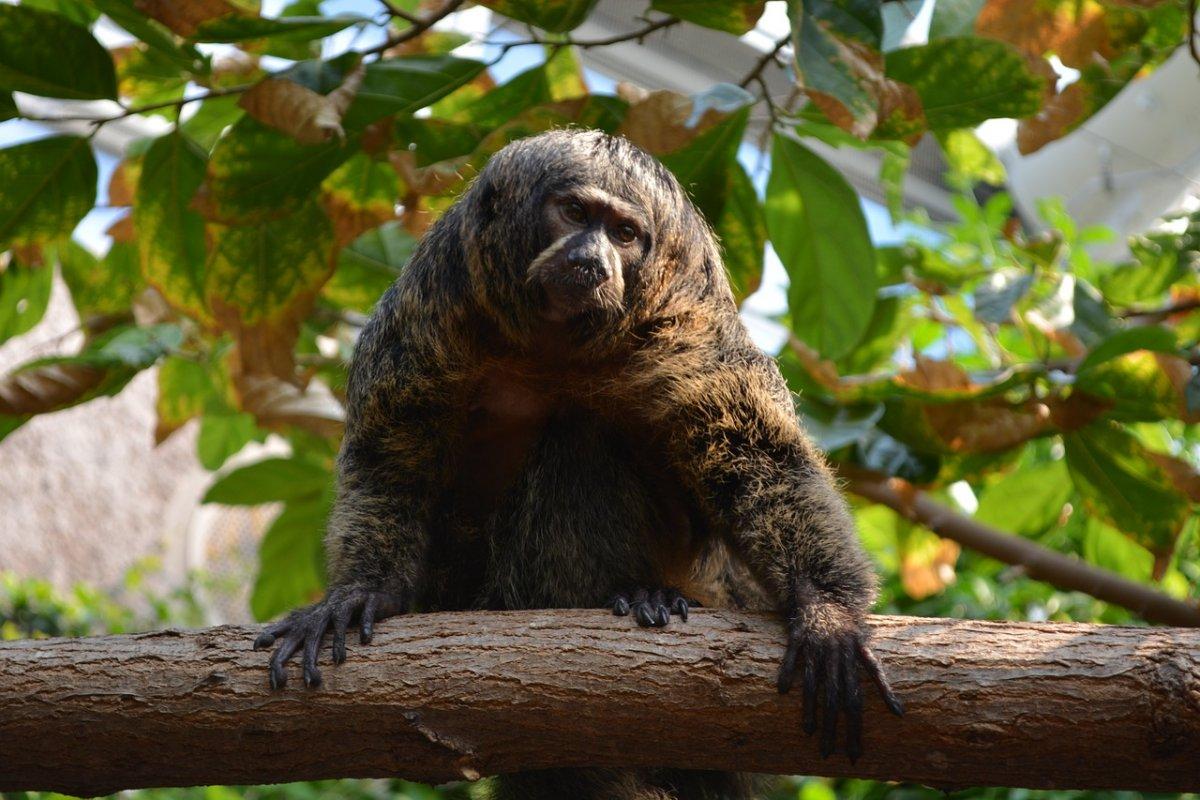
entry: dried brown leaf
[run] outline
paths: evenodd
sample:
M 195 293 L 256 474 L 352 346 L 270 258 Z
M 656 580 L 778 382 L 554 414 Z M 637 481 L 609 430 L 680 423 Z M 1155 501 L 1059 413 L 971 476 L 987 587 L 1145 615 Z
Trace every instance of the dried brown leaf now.
M 194 35 L 201 24 L 223 16 L 240 13 L 238 8 L 225 0 L 134 0 L 135 8 L 147 16 L 161 23 L 178 35 L 188 37 Z
M 29 368 L 12 373 L 0 379 L 0 415 L 17 416 L 46 413 L 62 408 L 81 398 L 100 384 L 105 376 L 105 369 L 78 364 L 61 363 Z
M 361 65 L 347 75 L 341 86 L 324 96 L 288 79 L 269 78 L 260 82 L 242 95 L 238 104 L 254 118 L 291 136 L 302 144 L 319 144 L 334 137 L 345 138 L 341 124 L 341 117 L 349 106 L 363 78 L 364 69 Z

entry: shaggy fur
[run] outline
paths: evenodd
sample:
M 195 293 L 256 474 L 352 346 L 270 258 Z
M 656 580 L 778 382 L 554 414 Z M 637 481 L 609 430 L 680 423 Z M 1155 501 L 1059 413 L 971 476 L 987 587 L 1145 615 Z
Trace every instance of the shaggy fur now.
M 789 392 L 773 360 L 754 347 L 738 315 L 713 235 L 675 180 L 658 162 L 625 140 L 595 132 L 557 131 L 513 143 L 496 155 L 463 197 L 426 235 L 404 273 L 382 298 L 357 347 L 349 380 L 347 429 L 339 461 L 339 494 L 326 539 L 332 598 L 269 629 L 262 642 L 284 637 L 272 663 L 277 683 L 303 629 L 306 649 L 332 624 L 335 660 L 343 657 L 346 624 L 362 617 L 367 639 L 372 618 L 411 609 L 597 607 L 668 586 L 706 605 L 773 606 L 786 616 L 790 645 L 779 688 L 789 687 L 799 659 L 844 689 L 825 704 L 826 715 L 861 708 L 855 665 L 865 648 L 860 623 L 876 595 L 873 574 L 830 473 L 798 424 Z M 563 323 L 546 319 L 544 292 L 567 242 L 545 223 L 547 204 L 565 192 L 592 192 L 635 214 L 646 235 L 617 260 L 621 272 L 594 306 Z M 748 792 L 746 780 L 712 773 L 671 771 L 556 770 L 501 778 L 499 797 L 628 800 L 740 797 Z M 305 680 L 319 683 L 314 657 Z M 807 714 L 818 705 L 806 688 Z M 650 612 L 645 625 L 665 622 Z

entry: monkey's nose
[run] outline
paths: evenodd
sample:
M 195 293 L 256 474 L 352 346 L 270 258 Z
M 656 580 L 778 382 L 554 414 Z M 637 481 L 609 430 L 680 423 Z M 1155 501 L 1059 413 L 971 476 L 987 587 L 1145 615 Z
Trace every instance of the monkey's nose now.
M 602 259 L 580 249 L 576 249 L 569 252 L 567 256 L 567 264 L 572 269 L 576 281 L 582 286 L 589 289 L 595 288 L 607 281 L 609 277 L 608 272 Z

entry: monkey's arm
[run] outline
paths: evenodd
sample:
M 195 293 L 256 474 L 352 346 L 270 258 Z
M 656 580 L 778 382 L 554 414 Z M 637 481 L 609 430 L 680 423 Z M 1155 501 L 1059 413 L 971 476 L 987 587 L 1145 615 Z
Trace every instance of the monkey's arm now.
M 803 675 L 805 732 L 817 730 L 818 689 L 822 689 L 822 755 L 833 752 L 838 714 L 846 715 L 848 755 L 855 759 L 860 752 L 862 700 L 857 671 L 860 662 L 880 688 L 891 710 L 903 713 L 867 643 L 862 622 L 877 595 L 873 569 L 857 537 L 852 517 L 823 459 L 801 430 L 789 393 L 775 363 L 753 345 L 736 317 L 682 354 L 647 359 L 658 377 L 648 393 L 666 429 L 676 467 L 698 496 L 714 528 L 722 533 L 776 600 L 787 621 L 789 640 L 778 682 L 781 693 L 789 690 L 798 671 Z
M 447 451 L 458 418 L 454 391 L 445 369 L 415 338 L 405 334 L 393 312 L 396 292 L 389 292 L 380 303 L 381 310 L 360 336 L 350 377 L 347 426 L 338 460 L 338 488 L 326 535 L 327 568 L 330 588 L 324 599 L 266 628 L 255 642 L 256 648 L 279 643 L 270 661 L 270 684 L 277 689 L 286 683 L 286 662 L 301 648 L 305 684 L 314 687 L 322 681 L 316 658 L 324 634 L 332 627 L 334 664 L 346 659 L 345 636 L 351 622 L 358 621 L 363 644 L 370 643 L 374 621 L 407 611 L 412 603 L 427 542 L 427 526 L 430 508 L 447 467 Z

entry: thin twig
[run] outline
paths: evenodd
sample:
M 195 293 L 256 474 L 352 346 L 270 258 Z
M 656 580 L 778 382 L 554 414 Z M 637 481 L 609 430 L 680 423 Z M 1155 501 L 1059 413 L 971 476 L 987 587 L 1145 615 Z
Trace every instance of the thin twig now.
M 790 34 L 779 39 L 775 44 L 772 49 L 762 55 L 751 71 L 744 76 L 738 85 L 744 88 L 757 81 L 765 88 L 765 84 L 762 80 L 762 75 L 769 64 L 777 63 L 777 57 L 780 51 L 790 42 Z
M 411 24 L 416 25 L 421 23 L 420 17 L 403 10 L 393 3 L 388 0 L 379 0 L 382 5 L 386 8 L 389 15 L 405 20 Z
M 30 121 L 51 123 L 75 121 L 90 123 L 96 128 L 111 122 L 147 112 L 171 107 L 178 108 L 193 102 L 199 102 L 213 98 L 237 94 L 247 91 L 256 84 L 251 83 L 215 89 L 201 95 L 125 108 L 121 113 L 106 117 L 97 117 L 89 115 L 40 116 L 20 114 L 20 118 Z
M 1148 324 L 1160 322 L 1173 315 L 1190 311 L 1200 309 L 1200 298 L 1183 299 L 1160 307 L 1142 309 L 1134 308 L 1120 312 L 1118 316 L 1126 319 L 1135 318 Z
M 449 0 L 440 10 L 427 17 L 415 20 L 411 27 L 389 38 L 379 46 L 363 51 L 362 55 L 378 54 L 415 38 L 419 36 L 445 18 L 456 11 L 464 4 L 464 0 Z
M 574 46 L 583 49 L 606 46 L 633 41 L 640 43 L 651 33 L 669 28 L 682 22 L 678 17 L 670 16 L 651 23 L 638 30 L 599 39 L 583 40 L 566 37 L 559 39 L 547 39 L 533 35 L 528 39 L 512 42 L 504 42 L 484 41 L 483 44 L 501 47 L 501 57 L 514 48 L 535 45 L 558 47 Z

